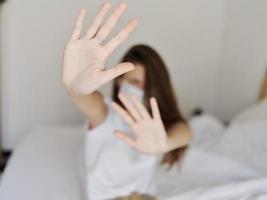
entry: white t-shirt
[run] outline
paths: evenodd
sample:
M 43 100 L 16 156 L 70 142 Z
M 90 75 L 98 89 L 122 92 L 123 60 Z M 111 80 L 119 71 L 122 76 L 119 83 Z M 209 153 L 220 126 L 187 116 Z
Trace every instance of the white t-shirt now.
M 156 191 L 155 190 L 156 183 L 155 182 L 155 175 L 160 157 L 155 155 L 147 155 L 139 152 L 131 148 L 126 144 L 115 137 L 114 130 L 118 129 L 131 134 L 131 132 L 128 126 L 116 112 L 112 109 L 110 104 L 111 100 L 105 98 L 105 101 L 108 107 L 108 115 L 103 123 L 92 129 L 86 129 L 85 154 L 86 191 L 88 200 L 98 200 L 109 199 L 128 195 L 134 192 L 145 194 L 155 195 Z

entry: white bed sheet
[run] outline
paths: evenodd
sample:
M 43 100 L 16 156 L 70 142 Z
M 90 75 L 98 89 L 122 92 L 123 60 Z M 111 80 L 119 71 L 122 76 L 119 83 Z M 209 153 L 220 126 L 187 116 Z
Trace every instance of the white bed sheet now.
M 83 134 L 82 126 L 76 127 L 66 127 L 44 128 L 39 128 L 31 133 L 19 144 L 10 160 L 2 178 L 0 189 L 0 199 L 3 200 L 78 200 L 82 199 L 82 195 L 78 174 L 77 166 L 79 150 L 82 144 Z
M 216 133 L 217 137 L 213 137 L 212 141 L 204 144 L 193 143 L 186 155 L 181 171 L 177 174 L 177 169 L 173 169 L 167 172 L 162 169 L 158 175 L 158 195 L 159 199 L 172 200 L 240 200 L 262 200 L 267 198 L 267 148 L 266 144 L 267 132 L 267 124 L 254 122 L 245 124 L 239 123 L 226 131 L 223 135 Z M 26 137 L 15 150 L 3 176 L 0 186 L 0 200 L 81 200 L 83 199 L 79 174 L 79 157 L 83 142 L 83 134 L 82 126 L 68 127 L 40 128 L 35 130 Z M 205 120 L 201 119 L 206 124 L 211 125 Z M 249 135 L 253 134 L 252 140 Z M 198 130 L 202 130 L 208 131 L 202 128 Z

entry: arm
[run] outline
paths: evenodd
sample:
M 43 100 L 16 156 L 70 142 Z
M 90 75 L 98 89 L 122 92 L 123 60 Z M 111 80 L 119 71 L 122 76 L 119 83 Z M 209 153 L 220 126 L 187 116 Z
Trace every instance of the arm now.
M 70 93 L 69 94 L 72 98 L 74 102 L 80 111 L 90 122 L 90 128 L 93 128 L 102 123 L 105 119 L 107 115 L 108 111 L 107 107 L 104 102 L 103 97 L 101 93 L 97 91 L 96 91 L 89 95 L 77 95 Z
M 104 120 L 107 114 L 107 109 L 104 103 L 102 95 L 97 91 L 102 85 L 119 76 L 133 69 L 135 67 L 130 63 L 122 63 L 110 69 L 106 69 L 106 61 L 116 48 L 126 40 L 129 35 L 137 26 L 137 21 L 135 20 L 130 21 L 115 37 L 108 41 L 105 41 L 115 26 L 119 19 L 127 9 L 127 5 L 125 3 L 121 3 L 116 7 L 111 15 L 104 24 L 103 19 L 110 9 L 110 4 L 105 3 L 100 9 L 88 30 L 85 36 L 81 36 L 86 11 L 82 8 L 78 15 L 72 35 L 65 47 L 62 68 L 62 81 L 66 89 L 81 112 L 88 118 L 91 123 L 91 126 L 96 126 Z
M 192 138 L 192 133 L 187 123 L 183 122 L 182 123 L 178 123 L 173 126 L 168 132 L 168 138 L 167 142 L 168 146 L 167 151 L 169 151 L 186 146 L 191 142 Z

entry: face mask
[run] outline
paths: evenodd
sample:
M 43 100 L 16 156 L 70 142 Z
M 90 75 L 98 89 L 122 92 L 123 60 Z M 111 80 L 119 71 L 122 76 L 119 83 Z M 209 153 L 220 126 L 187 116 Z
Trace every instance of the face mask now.
M 120 87 L 119 92 L 124 94 L 127 95 L 135 95 L 138 99 L 139 101 L 143 102 L 144 96 L 144 91 L 133 85 L 125 81 L 123 81 Z

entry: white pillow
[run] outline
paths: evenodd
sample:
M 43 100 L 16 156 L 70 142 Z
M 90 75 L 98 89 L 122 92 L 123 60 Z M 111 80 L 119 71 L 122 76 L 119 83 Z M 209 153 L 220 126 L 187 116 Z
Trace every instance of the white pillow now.
M 191 120 L 190 118 L 189 124 L 193 133 L 193 139 L 192 144 L 194 145 L 201 146 L 205 146 L 213 142 L 213 140 L 221 136 L 225 129 L 223 124 L 219 119 L 209 114 L 205 113 L 201 115 L 194 117 Z
M 246 109 L 238 114 L 237 116 L 233 118 L 232 123 L 241 123 L 255 121 L 266 121 L 267 123 L 267 98 L 265 98 L 258 103 L 247 109 Z

